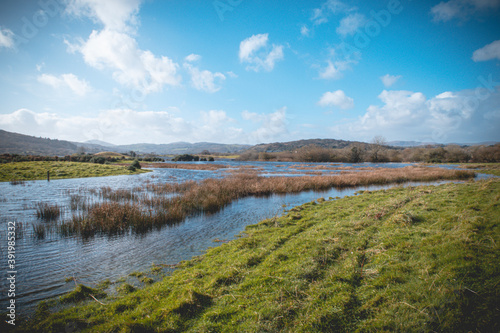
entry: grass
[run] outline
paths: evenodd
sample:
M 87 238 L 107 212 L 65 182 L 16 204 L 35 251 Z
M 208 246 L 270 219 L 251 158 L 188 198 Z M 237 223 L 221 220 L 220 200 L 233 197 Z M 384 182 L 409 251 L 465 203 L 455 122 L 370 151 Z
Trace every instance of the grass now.
M 138 193 L 142 188 L 132 192 L 120 190 L 114 191 L 110 188 L 103 188 L 100 193 L 104 198 L 112 201 L 99 202 L 88 206 L 86 210 L 59 225 L 60 232 L 65 235 L 76 234 L 88 237 L 98 233 L 122 233 L 127 232 L 131 229 L 136 232 L 145 232 L 162 226 L 180 222 L 190 215 L 204 213 L 215 213 L 233 201 L 248 196 L 263 196 L 275 193 L 293 193 L 309 190 L 325 190 L 333 187 L 340 188 L 352 187 L 375 184 L 401 183 L 411 181 L 429 181 L 447 179 L 467 179 L 473 177 L 474 173 L 470 171 L 415 167 L 408 167 L 397 169 L 379 169 L 367 172 L 357 172 L 334 176 L 271 177 L 261 177 L 254 175 L 240 174 L 221 179 L 209 179 L 199 182 L 190 181 L 179 184 L 168 183 L 157 185 L 149 185 L 148 189 L 153 193 Z
M 498 177 L 500 177 L 500 163 L 466 163 L 468 164 L 463 163 L 465 164 L 460 164 L 460 167 L 466 169 L 472 169 L 476 172 L 485 174 L 489 174 L 494 175 Z
M 21 162 L 0 164 L 0 181 L 13 181 L 40 180 L 47 179 L 47 172 L 50 171 L 50 179 L 82 178 L 89 177 L 94 177 L 135 174 L 143 173 L 149 171 L 138 170 L 132 172 L 123 167 L 114 165 L 105 165 L 89 163 L 65 162 L 33 161 L 35 162 Z
M 36 206 L 36 214 L 38 218 L 45 220 L 52 220 L 56 219 L 60 216 L 61 212 L 61 208 L 56 204 L 52 205 L 47 203 L 42 202 L 38 202 Z
M 282 217 L 270 219 L 248 227 L 239 239 L 208 250 L 206 254 L 181 263 L 171 276 L 144 288 L 102 300 L 103 305 L 91 300 L 86 303 L 52 313 L 44 307 L 44 315 L 32 318 L 28 323 L 16 327 L 19 332 L 44 332 L 63 331 L 68 323 L 84 332 L 373 332 L 499 332 L 500 263 L 498 256 L 500 237 L 498 219 L 500 215 L 500 180 L 495 180 L 361 192 L 356 196 L 330 201 L 315 201 L 292 209 Z

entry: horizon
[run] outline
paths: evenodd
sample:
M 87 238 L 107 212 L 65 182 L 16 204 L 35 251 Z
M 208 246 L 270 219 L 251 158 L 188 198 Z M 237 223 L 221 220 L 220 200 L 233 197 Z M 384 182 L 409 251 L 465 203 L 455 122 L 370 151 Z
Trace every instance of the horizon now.
M 67 141 L 71 143 L 82 144 L 90 144 L 113 147 L 136 145 L 166 145 L 184 143 L 192 145 L 201 144 L 239 145 L 252 147 L 254 146 L 270 144 L 278 144 L 299 141 L 322 140 L 331 140 L 351 142 L 355 143 L 357 142 L 370 144 L 374 142 L 371 141 L 365 141 L 347 140 L 335 138 L 307 138 L 298 140 L 286 141 L 261 142 L 255 144 L 231 143 L 227 143 L 204 141 L 191 142 L 187 141 L 178 141 L 163 143 L 142 142 L 138 142 L 127 144 L 115 144 L 100 140 L 92 139 L 85 141 L 71 141 L 50 137 L 32 136 L 32 137 L 52 140 Z M 452 145 L 469 146 L 492 145 L 500 144 L 500 141 L 463 142 L 452 142 L 448 143 L 432 142 L 425 142 L 410 140 L 395 140 L 387 141 L 387 139 L 383 145 L 399 147 L 393 143 L 416 143 L 416 146 L 435 145 Z M 11 132 L 6 131 L 10 133 L 25 135 L 21 133 Z M 379 139 L 385 140 L 385 137 L 379 137 Z M 407 146 L 399 146 L 403 148 Z M 95 142 L 101 142 L 99 143 L 93 143 Z
M 389 142 L 404 141 L 444 144 L 475 144 L 500 141 L 500 31 L 497 19 L 500 8 L 500 0 L 446 1 L 377 0 L 372 2 L 329 0 L 304 2 L 223 0 L 203 1 L 112 0 L 104 2 L 88 0 L 42 0 L 26 2 L 4 2 L 0 4 L 0 128 L 10 132 L 82 143 L 95 139 L 114 145 L 187 143 L 258 144 L 307 140 L 312 138 L 367 142 L 381 135 Z

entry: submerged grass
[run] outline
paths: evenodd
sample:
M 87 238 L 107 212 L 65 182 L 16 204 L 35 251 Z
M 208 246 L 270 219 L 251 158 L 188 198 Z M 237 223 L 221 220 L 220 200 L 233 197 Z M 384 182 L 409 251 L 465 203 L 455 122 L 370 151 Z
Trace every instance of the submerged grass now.
M 105 306 L 94 301 L 53 313 L 46 308 L 43 316 L 35 317 L 23 325 L 16 327 L 19 332 L 49 332 L 61 330 L 69 323 L 83 332 L 370 332 L 378 331 L 421 332 L 499 332 L 500 264 L 498 254 L 500 239 L 499 222 L 500 210 L 500 180 L 494 180 L 441 185 L 400 188 L 370 192 L 338 200 L 313 202 L 291 209 L 284 217 L 269 219 L 248 227 L 239 239 L 208 250 L 206 254 L 180 264 L 173 274 L 150 286 L 103 300 Z
M 21 162 L 0 164 L 0 181 L 13 181 L 40 180 L 47 179 L 47 172 L 50 172 L 50 179 L 80 178 L 135 174 L 149 172 L 144 170 L 129 171 L 125 168 L 120 166 L 89 163 L 65 162 L 41 161 L 35 161 L 31 162 Z
M 132 191 L 114 190 L 105 187 L 100 192 L 103 197 L 110 201 L 100 202 L 87 206 L 86 210 L 67 221 L 61 223 L 59 227 L 62 234 L 79 234 L 86 237 L 91 236 L 96 233 L 120 233 L 127 232 L 131 229 L 136 232 L 143 232 L 169 224 L 179 223 L 189 215 L 204 213 L 215 213 L 233 201 L 248 196 L 262 196 L 274 194 L 294 193 L 309 190 L 326 190 L 333 187 L 342 188 L 378 184 L 402 183 L 410 181 L 431 181 L 447 179 L 467 179 L 474 176 L 473 172 L 461 170 L 451 170 L 435 168 L 411 167 L 396 169 L 380 169 L 363 172 L 355 172 L 332 176 L 272 177 L 262 177 L 252 174 L 239 174 L 220 179 L 207 179 L 200 182 L 190 181 L 178 184 L 169 183 L 161 184 L 151 184 L 147 186 L 149 194 L 141 193 L 142 189 L 136 189 Z

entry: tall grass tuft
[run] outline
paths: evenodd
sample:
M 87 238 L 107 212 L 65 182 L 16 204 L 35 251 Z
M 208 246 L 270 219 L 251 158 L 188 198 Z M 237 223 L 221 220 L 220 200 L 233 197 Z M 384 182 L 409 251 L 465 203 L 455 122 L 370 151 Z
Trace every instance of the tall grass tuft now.
M 56 219 L 60 216 L 61 212 L 61 208 L 56 204 L 55 205 L 51 205 L 47 203 L 39 202 L 36 206 L 36 214 L 38 218 L 45 220 L 52 220 Z

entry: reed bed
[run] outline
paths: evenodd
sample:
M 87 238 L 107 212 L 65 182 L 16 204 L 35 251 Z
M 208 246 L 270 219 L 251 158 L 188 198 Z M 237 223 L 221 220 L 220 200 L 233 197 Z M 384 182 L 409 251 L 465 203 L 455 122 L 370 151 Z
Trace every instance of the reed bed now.
M 141 163 L 141 167 L 146 168 L 174 168 L 179 169 L 202 170 L 208 170 L 212 171 L 221 169 L 228 168 L 228 166 L 219 164 L 198 164 L 176 163 Z
M 117 200 L 100 202 L 87 206 L 85 210 L 59 225 L 59 229 L 62 234 L 79 234 L 83 236 L 91 236 L 97 233 L 123 233 L 131 231 L 143 232 L 166 225 L 170 225 L 180 222 L 189 216 L 204 213 L 215 213 L 235 200 L 250 196 L 265 196 L 273 194 L 295 193 L 310 190 L 318 191 L 333 188 L 342 188 L 416 181 L 463 180 L 474 177 L 474 172 L 462 170 L 450 170 L 438 168 L 410 167 L 396 169 L 379 169 L 371 171 L 346 173 L 339 175 L 333 175 L 290 177 L 263 177 L 252 174 L 239 174 L 220 179 L 207 179 L 199 182 L 189 181 L 183 183 L 147 184 L 145 189 L 135 189 L 130 196 L 124 195 L 122 190 L 105 189 L 105 198 Z M 141 194 L 134 192 L 145 191 L 149 192 Z
M 53 205 L 47 203 L 39 202 L 36 206 L 36 214 L 38 218 L 45 220 L 54 220 L 58 218 L 61 214 L 61 209 L 57 204 Z

